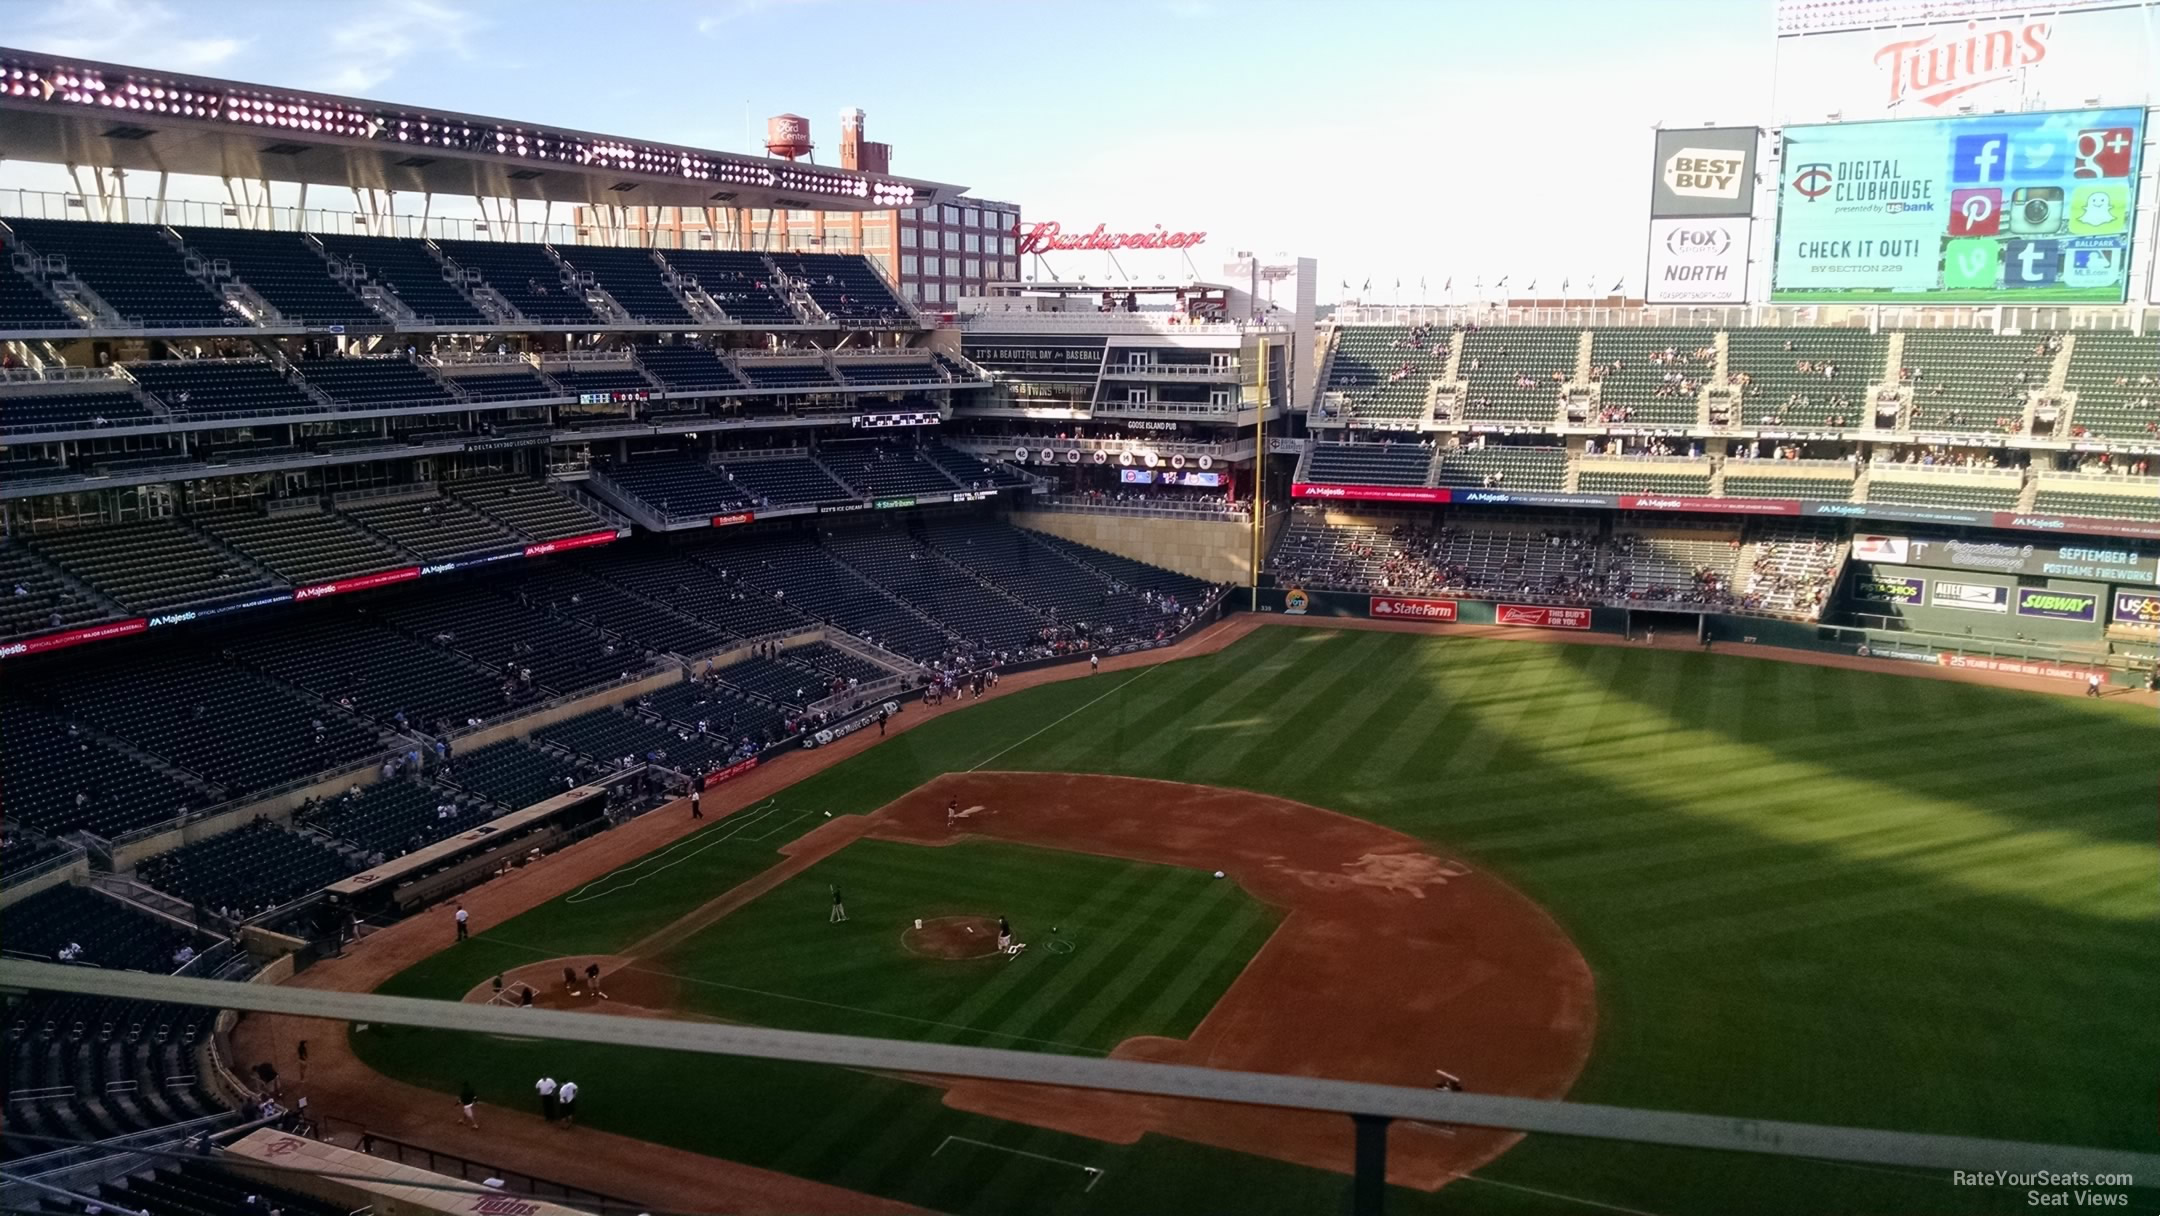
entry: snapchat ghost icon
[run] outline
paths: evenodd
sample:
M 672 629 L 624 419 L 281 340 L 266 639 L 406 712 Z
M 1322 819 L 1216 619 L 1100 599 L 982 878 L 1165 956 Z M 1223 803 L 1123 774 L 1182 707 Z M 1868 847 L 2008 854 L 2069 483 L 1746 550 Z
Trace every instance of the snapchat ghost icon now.
M 2080 188 L 2073 196 L 2069 210 L 2069 232 L 2080 235 L 2105 235 L 2126 231 L 2126 192 L 2122 186 L 2107 185 Z

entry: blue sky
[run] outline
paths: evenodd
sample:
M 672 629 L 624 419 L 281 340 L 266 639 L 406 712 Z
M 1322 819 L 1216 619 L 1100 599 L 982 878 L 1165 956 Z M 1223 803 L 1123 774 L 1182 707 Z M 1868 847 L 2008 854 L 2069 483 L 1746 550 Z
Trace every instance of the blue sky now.
M 1 41 L 30 48 L 729 150 L 754 150 L 765 115 L 790 111 L 810 117 L 821 161 L 835 154 L 840 109 L 864 107 L 871 138 L 895 144 L 895 172 L 969 185 L 979 195 L 1022 203 L 1028 217 L 1084 227 L 1202 229 L 1211 235 L 1192 260 L 1210 275 L 1238 248 L 1318 257 L 1325 300 L 1345 278 L 1384 301 L 1399 276 L 1408 302 L 1424 277 L 1435 300 L 1445 279 L 1557 283 L 1641 278 L 1652 126 L 1760 121 L 1768 112 L 1773 55 L 1772 0 L 1406 0 L 1292 3 L 1179 0 L 1045 4 L 844 0 L 645 0 L 631 4 L 438 0 L 221 0 L 0 0 Z M 65 177 L 33 166 L 0 165 L 0 185 L 64 189 Z

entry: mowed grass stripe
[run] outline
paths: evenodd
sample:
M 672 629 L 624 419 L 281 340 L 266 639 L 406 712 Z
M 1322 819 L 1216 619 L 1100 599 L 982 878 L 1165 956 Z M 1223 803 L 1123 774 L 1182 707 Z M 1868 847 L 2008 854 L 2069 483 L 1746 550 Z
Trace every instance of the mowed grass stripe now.
M 1197 949 L 1165 951 L 1152 969 L 1131 987 L 1132 997 L 1147 1002 L 1132 1017 L 1136 1025 L 1173 1028 L 1168 1037 L 1188 1038 L 1216 1002 L 1218 997 L 1252 959 L 1277 922 L 1258 905 L 1248 900 L 1228 903 L 1227 914 L 1211 916 L 1212 932 L 1206 925 L 1196 926 L 1188 940 L 1199 940 Z
M 1117 1043 L 1141 1033 L 1179 1039 L 1188 1035 L 1196 1021 L 1177 1021 L 1178 1004 L 1165 1007 L 1150 999 L 1169 976 L 1199 977 L 1215 972 L 1225 928 L 1265 914 L 1257 904 L 1243 897 L 1231 883 L 1209 881 L 1209 885 L 1183 894 L 1187 904 L 1127 962 L 1117 983 L 1098 986 L 1080 1007 L 1064 1012 L 1060 1023 L 1087 1041 L 1109 1040 Z M 1210 1004 L 1222 988 L 1211 989 Z
M 1386 634 L 1360 633 L 1352 645 L 1324 652 L 1319 661 L 1321 668 L 1299 688 L 1296 706 L 1279 705 L 1263 720 L 1268 724 L 1226 735 L 1223 741 L 1241 744 L 1236 754 L 1216 759 L 1216 772 L 1225 767 L 1239 774 L 1237 783 L 1247 787 L 1273 784 L 1285 770 L 1308 768 L 1314 755 L 1334 756 L 1341 743 L 1366 731 L 1376 717 L 1384 700 L 1380 694 L 1398 648 L 1387 645 Z

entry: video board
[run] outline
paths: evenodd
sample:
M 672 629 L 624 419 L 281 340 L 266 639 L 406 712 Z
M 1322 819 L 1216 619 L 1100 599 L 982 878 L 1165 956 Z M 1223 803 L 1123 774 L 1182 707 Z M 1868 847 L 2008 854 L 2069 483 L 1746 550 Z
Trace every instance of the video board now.
M 2123 303 L 2128 289 L 2144 111 L 2133 107 L 2074 111 L 1994 114 L 1923 120 L 1787 127 L 1784 131 L 1771 297 L 1774 302 L 2062 302 Z

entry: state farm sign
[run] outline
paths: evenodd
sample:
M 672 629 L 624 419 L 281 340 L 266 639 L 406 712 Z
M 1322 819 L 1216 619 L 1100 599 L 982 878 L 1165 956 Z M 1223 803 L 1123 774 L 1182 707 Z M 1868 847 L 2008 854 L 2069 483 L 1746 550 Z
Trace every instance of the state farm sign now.
M 1408 619 L 1447 622 L 1457 621 L 1457 602 L 1452 600 L 1410 599 L 1383 597 L 1371 597 L 1368 610 L 1371 617 L 1386 619 Z
M 1037 223 L 1019 236 L 1018 251 L 1021 255 L 1071 251 L 1112 251 L 1130 249 L 1184 249 L 1196 246 L 1204 241 L 1206 232 L 1171 232 L 1158 224 L 1150 231 L 1112 233 L 1101 223 L 1088 233 L 1065 234 L 1059 222 L 1047 221 Z
M 1508 604 L 1502 603 L 1495 607 L 1495 620 L 1497 624 L 1509 626 L 1582 630 L 1591 629 L 1592 611 L 1587 608 Z

